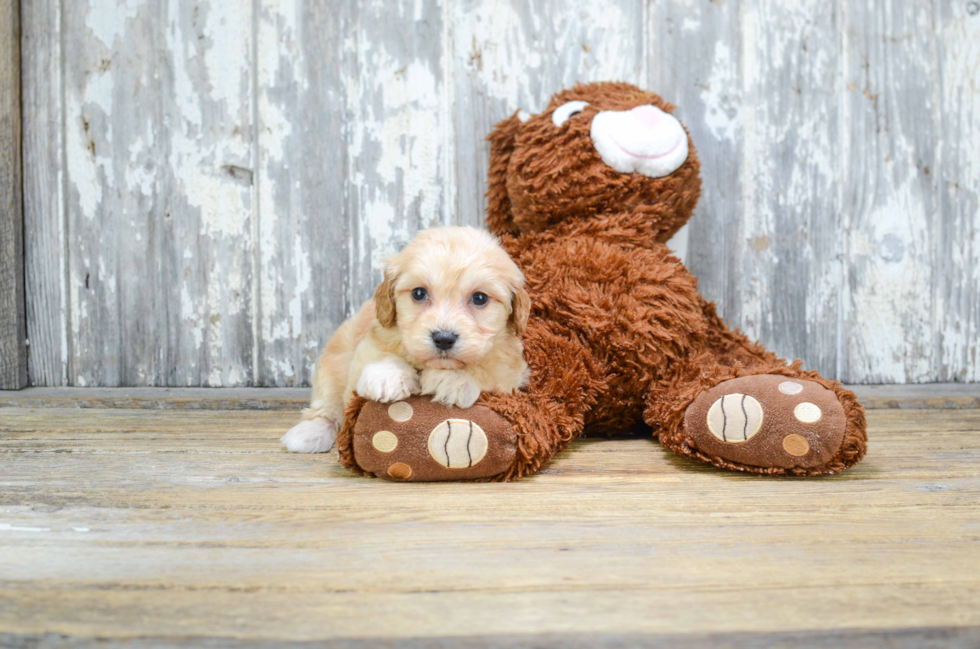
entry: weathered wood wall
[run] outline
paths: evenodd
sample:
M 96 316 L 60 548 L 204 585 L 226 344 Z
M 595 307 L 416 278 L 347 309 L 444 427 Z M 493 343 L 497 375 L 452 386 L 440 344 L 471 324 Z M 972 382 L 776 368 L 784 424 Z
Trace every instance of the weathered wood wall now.
M 0 0 L 0 389 L 18 389 L 27 385 L 28 375 L 24 287 L 21 152 L 20 43 L 19 0 Z
M 728 320 L 788 356 L 849 382 L 979 381 L 980 377 L 980 4 L 971 0 L 883 0 L 864 3 L 774 0 L 201 0 L 23 0 L 26 256 L 31 380 L 40 385 L 299 385 L 307 382 L 318 350 L 330 332 L 374 289 L 383 259 L 425 226 L 481 223 L 487 166 L 486 135 L 494 123 L 519 108 L 541 109 L 553 91 L 581 80 L 620 79 L 650 87 L 677 104 L 702 157 L 706 192 L 687 234 L 686 260 Z

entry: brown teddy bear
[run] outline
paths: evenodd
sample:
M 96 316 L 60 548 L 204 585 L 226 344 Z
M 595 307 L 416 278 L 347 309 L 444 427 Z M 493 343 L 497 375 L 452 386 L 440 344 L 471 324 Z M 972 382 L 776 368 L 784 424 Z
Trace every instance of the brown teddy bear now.
M 673 107 L 659 96 L 625 83 L 592 83 L 556 93 L 545 112 L 523 120 L 519 113 L 500 123 L 488 138 L 491 143 L 487 224 L 524 272 L 532 306 L 524 332 L 525 355 L 532 372 L 529 386 L 520 394 L 483 394 L 475 406 L 464 410 L 447 408 L 418 396 L 390 405 L 354 398 L 337 441 L 341 463 L 357 472 L 402 480 L 516 479 L 538 470 L 575 438 L 590 431 L 623 430 L 644 422 L 668 449 L 722 468 L 763 474 L 812 475 L 840 472 L 857 463 L 866 452 L 865 412 L 851 392 L 796 363 L 789 364 L 722 321 L 713 305 L 697 293 L 697 281 L 664 245 L 690 217 L 700 194 L 699 163 L 685 128 L 671 114 Z

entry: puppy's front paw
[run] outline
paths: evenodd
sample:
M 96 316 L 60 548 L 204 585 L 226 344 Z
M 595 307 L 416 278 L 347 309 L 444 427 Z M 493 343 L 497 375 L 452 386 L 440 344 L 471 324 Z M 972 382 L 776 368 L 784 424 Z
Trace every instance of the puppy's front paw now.
M 417 372 L 406 363 L 397 359 L 388 359 L 366 365 L 363 369 L 356 386 L 358 394 L 370 400 L 386 403 L 402 400 L 413 394 L 419 394 L 419 381 Z
M 297 453 L 321 453 L 329 451 L 333 446 L 335 441 L 337 430 L 336 424 L 321 417 L 310 420 L 304 420 L 292 428 L 279 440 L 289 451 Z
M 476 380 L 466 373 L 453 370 L 427 369 L 421 373 L 421 394 L 432 395 L 433 400 L 444 405 L 468 408 L 473 405 L 482 391 Z

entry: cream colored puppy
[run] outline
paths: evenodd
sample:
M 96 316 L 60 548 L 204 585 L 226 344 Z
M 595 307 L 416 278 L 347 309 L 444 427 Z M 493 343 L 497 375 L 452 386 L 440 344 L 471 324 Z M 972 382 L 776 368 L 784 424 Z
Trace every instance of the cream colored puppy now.
M 343 323 L 325 347 L 314 374 L 311 406 L 303 411 L 303 419 L 280 439 L 289 451 L 309 453 L 324 452 L 332 448 L 346 406 L 354 392 L 378 402 L 394 402 L 415 394 L 431 395 L 440 404 L 465 408 L 473 405 L 482 391 L 511 392 L 525 385 L 528 373 L 520 338 L 528 319 L 530 305 L 521 271 L 490 234 L 470 227 L 441 227 L 422 232 L 406 248 L 387 262 L 383 280 L 372 301 L 366 302 L 355 316 Z

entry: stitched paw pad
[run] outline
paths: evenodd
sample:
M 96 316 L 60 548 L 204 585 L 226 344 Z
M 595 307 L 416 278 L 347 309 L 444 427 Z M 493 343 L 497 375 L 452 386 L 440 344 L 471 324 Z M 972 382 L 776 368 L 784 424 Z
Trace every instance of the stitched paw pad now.
M 513 463 L 516 453 L 516 435 L 511 424 L 483 405 L 463 409 L 443 406 L 426 397 L 412 397 L 391 404 L 368 402 L 361 410 L 353 431 L 354 459 L 360 468 L 379 477 L 403 481 L 469 480 L 492 477 L 506 471 Z
M 688 445 L 706 454 L 719 457 L 732 462 L 758 467 L 799 468 L 813 469 L 824 465 L 834 458 L 843 443 L 846 421 L 845 412 L 835 393 L 812 381 L 775 375 L 755 375 L 726 381 L 702 393 L 689 407 L 685 415 L 685 427 Z

